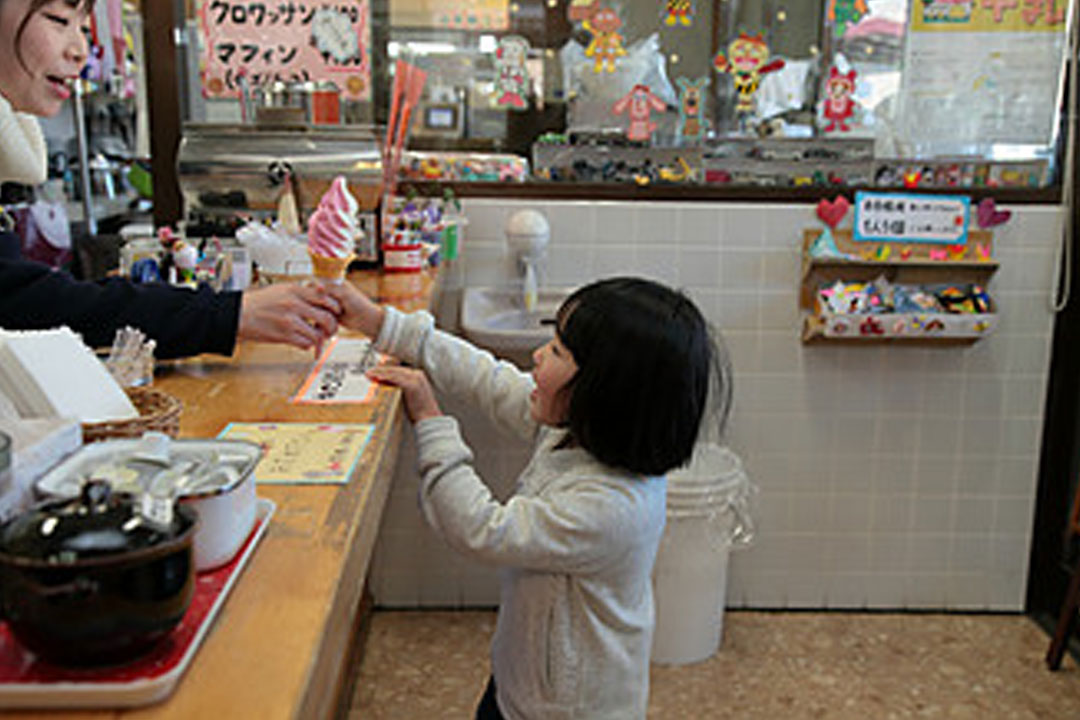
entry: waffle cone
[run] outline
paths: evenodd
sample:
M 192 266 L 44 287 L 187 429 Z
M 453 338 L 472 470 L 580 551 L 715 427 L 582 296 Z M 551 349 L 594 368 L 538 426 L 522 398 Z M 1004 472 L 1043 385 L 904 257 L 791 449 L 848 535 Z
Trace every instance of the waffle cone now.
M 314 254 L 309 251 L 309 257 L 311 261 L 313 273 L 314 277 L 330 282 L 339 283 L 343 281 L 347 268 L 354 258 L 353 254 L 341 258 L 335 257 L 330 257 Z

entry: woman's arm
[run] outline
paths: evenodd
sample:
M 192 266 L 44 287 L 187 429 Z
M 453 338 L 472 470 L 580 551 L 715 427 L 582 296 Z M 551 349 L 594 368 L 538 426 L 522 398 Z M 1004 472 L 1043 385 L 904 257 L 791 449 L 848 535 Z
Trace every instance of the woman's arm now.
M 196 290 L 159 284 L 137 284 L 121 277 L 97 282 L 82 282 L 38 262 L 0 259 L 0 327 L 11 330 L 46 329 L 65 325 L 81 335 L 91 347 L 110 346 L 117 330 L 127 326 L 138 328 L 157 343 L 155 356 L 164 359 L 207 353 L 232 354 L 237 339 L 285 343 L 304 348 L 315 347 L 336 331 L 338 303 L 319 288 L 283 285 L 240 292 L 215 292 L 204 286 Z
M 0 260 L 0 327 L 10 330 L 47 329 L 65 325 L 81 335 L 88 346 L 99 347 L 111 345 L 117 330 L 126 326 L 138 328 L 157 343 L 156 354 L 159 358 L 174 358 L 206 352 L 230 354 L 235 346 L 241 293 L 214 293 L 208 287 L 197 291 L 163 285 L 140 285 L 117 277 L 99 283 L 78 281 L 43 264 L 22 260 Z

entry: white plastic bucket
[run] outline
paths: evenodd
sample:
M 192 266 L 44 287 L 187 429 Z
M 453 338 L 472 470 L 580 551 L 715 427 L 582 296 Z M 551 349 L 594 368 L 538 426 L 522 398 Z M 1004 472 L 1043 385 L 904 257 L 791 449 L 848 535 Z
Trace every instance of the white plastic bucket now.
M 654 663 L 685 664 L 705 660 L 716 652 L 721 643 L 725 602 L 728 555 L 733 542 L 747 542 L 753 531 L 746 505 L 750 484 L 739 458 L 727 448 L 713 444 L 699 445 L 689 467 L 668 474 L 667 522 L 653 571 L 653 581 L 656 618 L 651 658 Z

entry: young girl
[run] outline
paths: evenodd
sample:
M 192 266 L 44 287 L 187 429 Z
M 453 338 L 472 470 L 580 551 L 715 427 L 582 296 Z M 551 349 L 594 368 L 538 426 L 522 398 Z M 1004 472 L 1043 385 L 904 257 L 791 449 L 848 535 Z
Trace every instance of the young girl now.
M 436 328 L 428 313 L 405 314 L 373 303 L 347 283 L 334 290 L 343 307 L 342 324 L 376 338 L 376 347 L 420 369 L 384 365 L 371 371 L 371 378 L 399 386 L 418 439 L 421 509 L 428 523 L 457 551 L 501 568 L 501 601 L 491 656 L 493 676 L 478 710 L 477 718 L 645 718 L 654 612 L 650 575 L 665 523 L 665 472 L 688 462 L 709 403 L 714 405 L 721 428 L 730 402 L 730 370 L 698 309 L 687 297 L 646 279 L 616 278 L 590 284 L 572 294 L 557 312 L 555 338 L 535 352 L 531 376 Z M 474 400 L 495 421 L 535 443 L 535 450 L 508 503 L 497 502 L 475 471 L 455 420 L 442 414 L 428 379 L 438 390 Z
M 109 346 L 117 329 L 130 325 L 141 329 L 157 341 L 157 357 L 164 358 L 210 352 L 232 354 L 237 339 L 286 343 L 299 348 L 316 348 L 337 330 L 337 304 L 319 287 L 283 284 L 249 291 L 214 293 L 207 286 L 196 291 L 162 285 L 136 285 L 118 277 L 99 283 L 79 282 L 45 265 L 19 259 L 19 240 L 11 233 L 4 233 L 0 222 L 0 327 L 11 329 L 37 329 L 68 325 L 93 346 Z M 71 94 L 70 83 L 76 79 L 87 59 L 89 15 L 95 0 L 0 0 L 0 181 L 36 185 L 46 180 L 46 146 L 36 117 L 57 115 Z

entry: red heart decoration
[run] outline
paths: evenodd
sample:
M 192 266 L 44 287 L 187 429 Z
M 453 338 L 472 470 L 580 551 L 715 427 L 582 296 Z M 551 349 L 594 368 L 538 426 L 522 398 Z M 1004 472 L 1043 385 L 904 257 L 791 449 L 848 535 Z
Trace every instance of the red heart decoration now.
M 988 197 L 980 201 L 977 207 L 976 215 L 979 227 L 984 229 L 1000 225 L 1008 221 L 1012 214 L 1010 210 L 997 210 L 995 202 L 992 198 Z
M 831 202 L 827 199 L 822 199 L 818 204 L 816 210 L 817 216 L 829 227 L 834 228 L 843 220 L 850 208 L 850 204 L 846 197 L 839 195 Z

